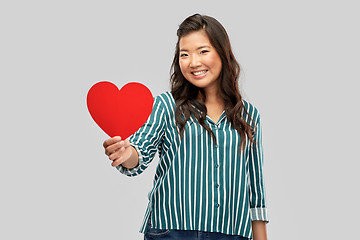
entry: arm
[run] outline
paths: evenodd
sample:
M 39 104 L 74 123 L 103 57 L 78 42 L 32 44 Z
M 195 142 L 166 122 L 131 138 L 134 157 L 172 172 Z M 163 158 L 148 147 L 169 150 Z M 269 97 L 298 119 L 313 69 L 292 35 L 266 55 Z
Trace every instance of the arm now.
M 249 158 L 249 163 L 250 197 L 250 206 L 252 225 L 253 234 L 255 240 L 260 240 L 267 239 L 266 234 L 266 224 L 268 221 L 266 199 L 265 188 L 263 176 L 263 160 L 262 137 L 262 130 L 261 125 L 260 116 L 254 107 L 255 114 L 253 115 L 256 126 L 254 137 L 255 143 L 250 151 Z
M 252 221 L 252 228 L 253 236 L 253 240 L 267 240 L 267 236 L 266 223 L 265 221 Z

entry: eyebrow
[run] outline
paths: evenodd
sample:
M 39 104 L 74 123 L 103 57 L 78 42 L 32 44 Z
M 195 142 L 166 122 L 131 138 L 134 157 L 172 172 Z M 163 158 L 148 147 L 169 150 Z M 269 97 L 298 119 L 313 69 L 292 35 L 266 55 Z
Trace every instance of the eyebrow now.
M 207 45 L 204 45 L 199 47 L 195 50 L 198 50 L 204 48 L 211 48 L 211 47 Z M 180 49 L 180 51 L 190 52 L 188 51 L 190 50 L 184 49 Z

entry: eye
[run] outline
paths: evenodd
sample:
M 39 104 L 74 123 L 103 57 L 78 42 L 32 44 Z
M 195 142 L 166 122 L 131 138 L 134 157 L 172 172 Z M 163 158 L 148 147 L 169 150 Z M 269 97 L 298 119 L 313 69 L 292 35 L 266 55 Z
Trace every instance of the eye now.
M 203 50 L 199 53 L 202 54 L 204 54 L 210 51 L 206 50 Z
M 181 56 L 179 57 L 184 57 L 189 56 L 185 53 L 183 53 L 179 55 Z

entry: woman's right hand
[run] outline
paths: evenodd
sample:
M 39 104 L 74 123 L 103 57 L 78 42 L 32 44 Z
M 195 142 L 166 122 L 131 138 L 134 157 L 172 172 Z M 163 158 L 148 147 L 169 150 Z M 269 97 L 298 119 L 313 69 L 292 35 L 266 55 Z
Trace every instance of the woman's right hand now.
M 122 163 L 124 163 L 129 160 L 132 156 L 134 151 L 136 152 L 136 151 L 130 144 L 129 140 L 127 139 L 126 139 L 122 141 L 120 136 L 116 136 L 115 137 L 108 139 L 104 141 L 103 146 L 105 149 L 105 153 L 109 158 L 112 162 L 113 161 L 111 165 L 114 167 L 121 165 L 119 164 L 123 164 L 123 166 L 127 165 Z M 131 166 L 135 164 L 129 162 L 130 166 Z M 137 159 L 137 163 L 138 163 L 138 158 L 136 155 Z M 134 168 L 137 164 L 134 166 L 133 166 Z

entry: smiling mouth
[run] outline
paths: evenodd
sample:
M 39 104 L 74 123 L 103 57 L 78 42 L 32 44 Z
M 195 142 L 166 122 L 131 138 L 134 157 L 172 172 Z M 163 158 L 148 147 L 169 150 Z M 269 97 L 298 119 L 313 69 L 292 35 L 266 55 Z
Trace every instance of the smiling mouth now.
M 190 72 L 195 76 L 199 76 L 204 74 L 209 70 L 202 70 L 204 71 Z

